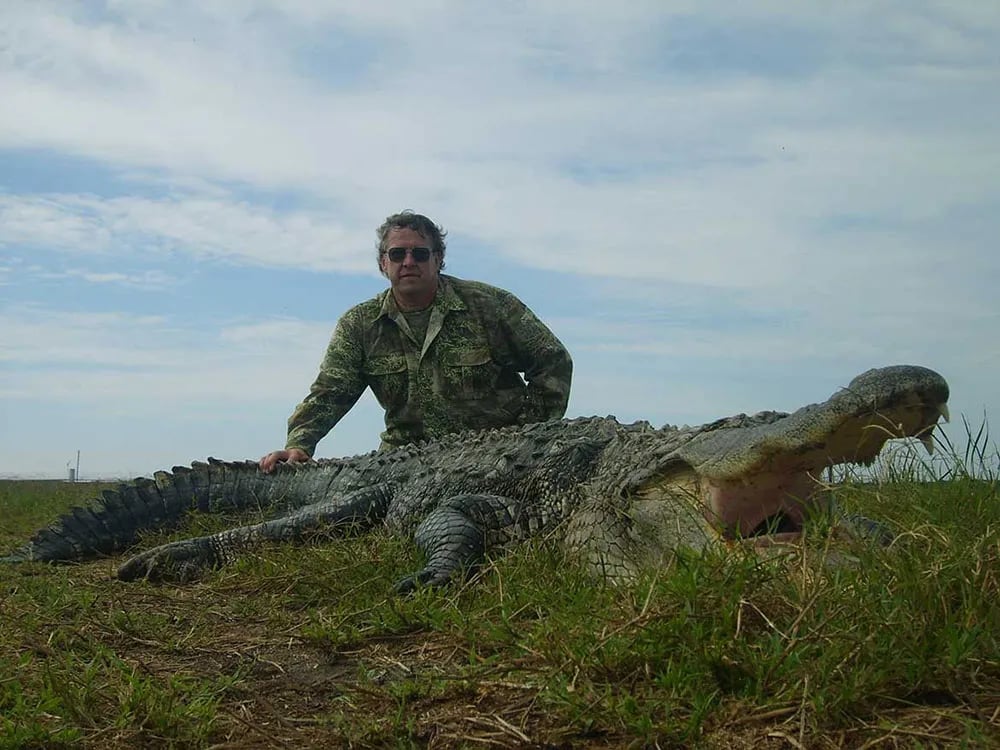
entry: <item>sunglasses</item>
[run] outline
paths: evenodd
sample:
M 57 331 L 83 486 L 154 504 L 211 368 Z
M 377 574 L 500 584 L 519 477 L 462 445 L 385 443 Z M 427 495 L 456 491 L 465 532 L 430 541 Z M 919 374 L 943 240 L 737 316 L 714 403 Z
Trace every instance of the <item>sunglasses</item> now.
M 429 261 L 431 250 L 426 247 L 415 247 L 411 249 L 398 247 L 394 247 L 388 249 L 385 253 L 393 263 L 402 263 L 408 253 L 412 256 L 414 262 L 421 263 Z

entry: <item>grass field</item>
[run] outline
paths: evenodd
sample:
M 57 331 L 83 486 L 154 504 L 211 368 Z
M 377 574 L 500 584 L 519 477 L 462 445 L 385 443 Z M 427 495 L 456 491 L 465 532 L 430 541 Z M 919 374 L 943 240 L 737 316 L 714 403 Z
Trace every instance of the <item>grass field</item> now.
M 269 547 L 190 586 L 114 581 L 115 559 L 74 566 L 0 566 L 0 748 L 282 747 L 644 747 L 791 748 L 1000 747 L 1000 500 L 996 478 L 958 470 L 939 481 L 916 481 L 895 470 L 887 481 L 848 483 L 837 491 L 843 505 L 888 521 L 902 533 L 888 549 L 861 550 L 857 565 L 827 566 L 822 538 L 785 560 L 766 560 L 738 551 L 686 557 L 625 589 L 595 585 L 545 542 L 527 546 L 491 563 L 469 583 L 401 599 L 389 595 L 391 584 L 418 564 L 411 545 L 379 534 L 304 546 Z M 16 546 L 65 508 L 95 495 L 98 485 L 11 481 L 0 483 L 0 550 Z M 143 545 L 222 528 L 234 519 L 195 517 L 181 534 L 152 536 Z

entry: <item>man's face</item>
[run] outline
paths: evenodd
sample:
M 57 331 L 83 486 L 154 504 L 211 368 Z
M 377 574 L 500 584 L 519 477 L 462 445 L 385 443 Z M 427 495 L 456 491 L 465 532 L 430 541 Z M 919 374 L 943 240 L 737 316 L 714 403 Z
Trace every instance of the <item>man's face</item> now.
M 412 297 L 428 296 L 432 297 L 437 288 L 440 259 L 432 250 L 432 242 L 422 236 L 414 230 L 407 228 L 392 228 L 387 235 L 385 249 L 380 259 L 381 269 L 388 278 L 393 289 Z M 430 252 L 426 261 L 418 261 L 414 256 L 420 257 L 425 250 Z M 401 259 L 393 260 L 391 256 L 401 256 Z

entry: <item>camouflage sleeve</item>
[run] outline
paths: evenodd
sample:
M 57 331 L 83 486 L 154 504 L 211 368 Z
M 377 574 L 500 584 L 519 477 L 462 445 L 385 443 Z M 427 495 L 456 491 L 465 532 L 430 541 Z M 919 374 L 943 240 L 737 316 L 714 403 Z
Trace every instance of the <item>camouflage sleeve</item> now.
M 572 359 L 565 347 L 548 327 L 525 305 L 511 294 L 503 322 L 513 347 L 519 371 L 523 372 L 527 387 L 527 402 L 522 417 L 523 421 L 530 422 L 562 418 L 565 414 L 570 393 L 572 374 Z
M 356 403 L 367 385 L 363 372 L 363 347 L 357 312 L 352 309 L 339 320 L 323 358 L 319 372 L 306 397 L 295 409 L 289 419 L 286 449 L 299 448 L 312 456 L 318 443 Z

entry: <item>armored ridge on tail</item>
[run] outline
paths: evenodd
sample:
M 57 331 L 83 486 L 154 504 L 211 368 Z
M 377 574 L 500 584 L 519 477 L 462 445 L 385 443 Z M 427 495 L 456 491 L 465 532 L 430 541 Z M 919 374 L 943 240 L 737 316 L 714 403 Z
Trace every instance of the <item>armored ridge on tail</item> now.
M 117 553 L 133 544 L 142 530 L 177 525 L 190 510 L 213 511 L 253 507 L 278 509 L 284 514 L 271 520 L 150 549 L 120 567 L 119 578 L 192 578 L 206 568 L 221 565 L 264 541 L 299 539 L 320 528 L 387 526 L 394 533 L 412 536 L 428 558 L 424 567 L 398 584 L 400 591 L 424 584 L 440 584 L 482 559 L 485 551 L 561 527 L 566 546 L 602 575 L 619 579 L 681 546 L 699 546 L 720 538 L 758 534 L 780 519 L 782 531 L 797 532 L 808 515 L 823 504 L 815 479 L 827 465 L 872 461 L 888 438 L 914 436 L 927 440 L 940 415 L 947 415 L 948 386 L 940 375 L 920 366 L 895 366 L 865 372 L 827 400 L 789 414 L 774 412 L 730 417 L 697 427 L 653 429 L 647 422 L 621 425 L 612 417 L 562 420 L 454 436 L 387 452 L 280 467 L 275 474 L 263 475 L 254 462 L 207 461 L 126 483 L 104 493 L 91 508 L 75 508 L 0 562 L 67 561 Z
M 134 544 L 142 531 L 173 528 L 181 524 L 189 512 L 218 512 L 256 507 L 260 508 L 279 507 L 284 502 L 305 505 L 322 497 L 323 483 L 331 481 L 338 475 L 342 462 L 336 459 L 323 462 L 324 472 L 302 471 L 303 467 L 282 464 L 274 476 L 279 481 L 263 481 L 255 462 L 226 462 L 210 458 L 205 462 L 196 461 L 190 467 L 176 466 L 169 472 L 157 471 L 152 479 L 140 477 L 103 491 L 90 505 L 73 508 L 49 527 L 41 530 L 24 546 L 5 557 L 0 557 L 0 562 L 50 561 L 64 562 L 117 554 Z

